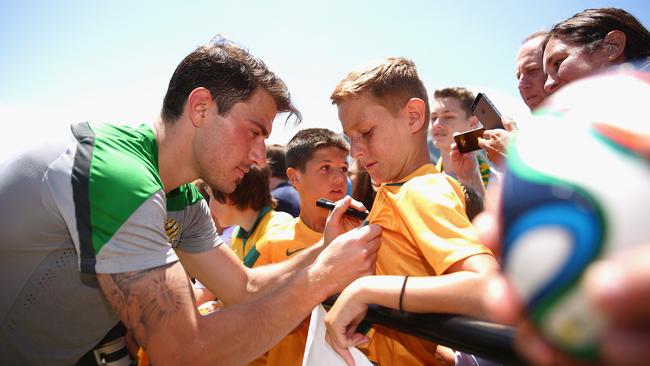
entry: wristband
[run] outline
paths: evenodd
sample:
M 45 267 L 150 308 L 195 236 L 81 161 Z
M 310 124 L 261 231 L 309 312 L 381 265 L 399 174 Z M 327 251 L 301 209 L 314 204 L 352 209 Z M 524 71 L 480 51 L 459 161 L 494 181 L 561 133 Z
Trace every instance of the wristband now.
M 405 291 L 405 288 L 409 275 L 406 275 L 403 282 L 399 298 L 399 309 L 400 313 L 404 313 L 403 306 L 403 299 Z

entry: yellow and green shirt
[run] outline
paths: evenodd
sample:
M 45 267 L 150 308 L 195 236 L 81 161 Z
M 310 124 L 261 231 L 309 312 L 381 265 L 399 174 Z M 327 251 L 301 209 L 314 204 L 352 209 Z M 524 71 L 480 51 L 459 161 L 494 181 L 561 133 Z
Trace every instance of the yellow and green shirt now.
M 477 154 L 477 161 L 482 181 L 484 187 L 487 187 L 492 173 L 491 168 L 488 162 L 481 154 Z M 437 171 L 444 172 L 442 165 L 442 158 L 439 158 L 436 164 Z
M 284 212 L 279 212 L 275 211 L 269 206 L 265 206 L 260 211 L 257 218 L 250 231 L 247 231 L 240 227 L 238 227 L 232 232 L 231 247 L 237 256 L 243 261 L 250 250 L 263 236 L 267 232 L 272 228 L 292 220 L 292 216 Z

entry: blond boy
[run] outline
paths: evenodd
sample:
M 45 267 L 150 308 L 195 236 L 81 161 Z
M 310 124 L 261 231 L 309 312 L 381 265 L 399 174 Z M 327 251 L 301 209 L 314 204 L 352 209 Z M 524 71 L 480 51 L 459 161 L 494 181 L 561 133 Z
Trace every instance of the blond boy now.
M 348 363 L 352 362 L 347 347 L 369 342 L 368 357 L 379 365 L 433 365 L 454 364 L 453 352 L 447 348 L 382 327 L 376 327 L 372 338 L 348 331 L 362 320 L 368 305 L 372 303 L 411 312 L 458 313 L 477 316 L 484 315 L 481 300 L 487 274 L 499 268 L 488 248 L 478 244 L 476 232 L 466 216 L 462 189 L 454 179 L 438 171 L 430 160 L 426 139 L 429 115 L 427 92 L 412 61 L 402 58 L 388 58 L 383 63 L 349 75 L 337 85 L 331 97 L 337 108 L 344 132 L 351 140 L 351 156 L 359 160 L 374 181 L 381 184 L 368 220 L 382 226 L 382 237 L 376 265 L 376 276 L 361 277 L 342 292 L 337 302 L 327 315 L 328 335 L 331 344 Z

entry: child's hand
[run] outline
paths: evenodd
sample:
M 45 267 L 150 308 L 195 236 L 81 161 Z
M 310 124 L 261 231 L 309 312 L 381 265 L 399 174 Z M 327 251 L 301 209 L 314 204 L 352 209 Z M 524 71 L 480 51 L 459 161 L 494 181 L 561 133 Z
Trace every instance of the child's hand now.
M 479 168 L 475 152 L 461 153 L 458 149 L 457 143 L 452 143 L 451 147 L 450 156 L 451 166 L 450 172 L 455 173 L 459 180 L 463 181 L 463 178 L 470 177 L 473 175 L 477 175 L 480 176 Z
M 357 327 L 364 317 L 367 311 L 367 305 L 359 299 L 356 282 L 348 286 L 339 296 L 335 304 L 329 311 L 325 318 L 325 323 L 327 327 L 326 340 L 332 347 L 345 361 L 349 365 L 354 365 L 354 361 L 348 347 L 354 347 L 360 344 L 367 343 L 370 338 L 360 333 L 356 333 Z

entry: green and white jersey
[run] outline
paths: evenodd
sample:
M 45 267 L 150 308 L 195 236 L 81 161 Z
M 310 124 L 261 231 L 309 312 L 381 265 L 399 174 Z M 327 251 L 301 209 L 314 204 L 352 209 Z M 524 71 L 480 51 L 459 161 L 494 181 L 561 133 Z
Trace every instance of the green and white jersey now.
M 144 125 L 137 128 L 79 123 L 70 127 L 73 133 L 30 149 L 0 164 L 0 206 L 6 214 L 0 222 L 0 292 L 0 365 L 22 364 L 72 365 L 97 342 L 118 320 L 96 285 L 95 273 L 116 273 L 149 269 L 177 261 L 176 250 L 196 253 L 206 251 L 222 243 L 214 227 L 207 205 L 193 185 L 186 184 L 165 195 L 158 171 L 158 147 L 152 128 Z
M 72 125 L 72 132 L 78 142 L 74 160 L 63 158 L 53 164 L 53 169 L 61 174 L 49 184 L 64 209 L 62 213 L 80 254 L 80 270 L 89 273 L 110 273 L 131 271 L 158 266 L 178 260 L 172 247 L 191 252 L 201 251 L 216 245 L 216 231 L 210 219 L 208 206 L 191 208 L 203 198 L 191 184 L 184 185 L 171 192 L 165 197 L 157 166 L 157 147 L 153 132 L 147 125 L 136 129 L 106 125 L 91 126 L 87 123 Z M 169 233 L 174 235 L 170 239 L 165 230 L 166 225 L 171 225 L 182 231 Z M 69 196 L 69 182 L 72 182 L 72 197 Z M 73 207 L 64 204 L 72 200 Z

